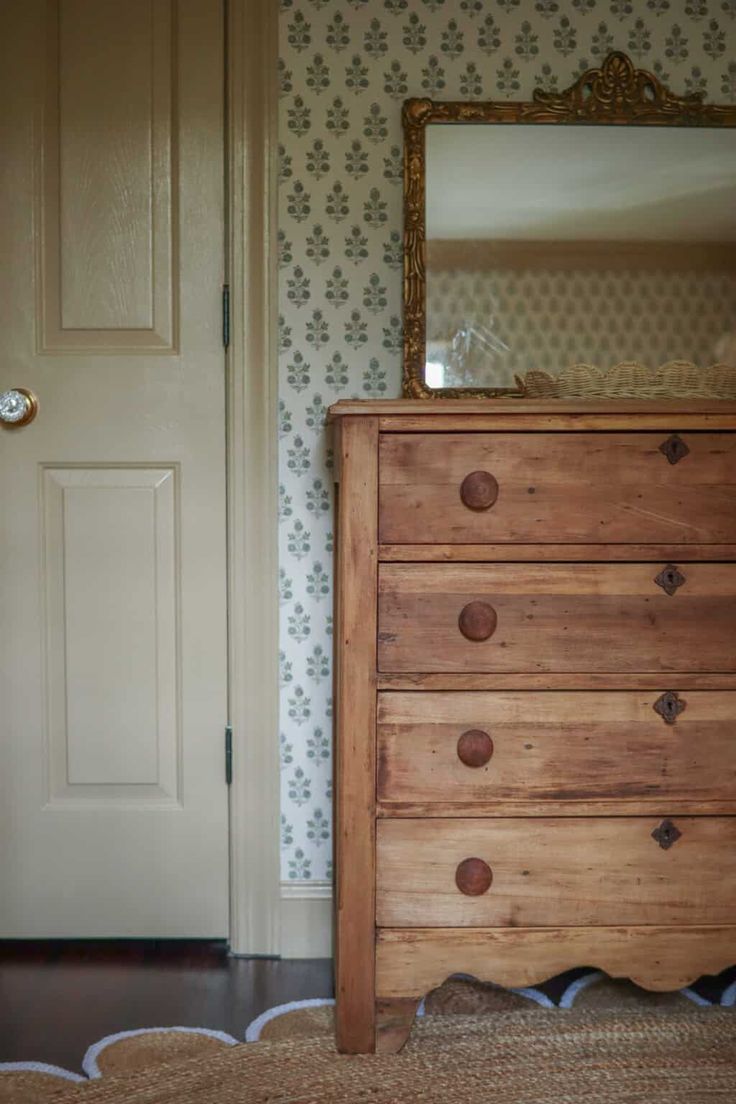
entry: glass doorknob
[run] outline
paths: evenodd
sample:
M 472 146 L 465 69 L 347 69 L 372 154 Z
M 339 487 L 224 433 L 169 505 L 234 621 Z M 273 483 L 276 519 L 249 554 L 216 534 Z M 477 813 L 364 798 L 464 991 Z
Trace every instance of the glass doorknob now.
M 36 396 L 30 391 L 24 388 L 13 388 L 0 393 L 0 422 L 9 427 L 16 427 L 28 424 L 34 419 L 38 410 L 38 401 Z

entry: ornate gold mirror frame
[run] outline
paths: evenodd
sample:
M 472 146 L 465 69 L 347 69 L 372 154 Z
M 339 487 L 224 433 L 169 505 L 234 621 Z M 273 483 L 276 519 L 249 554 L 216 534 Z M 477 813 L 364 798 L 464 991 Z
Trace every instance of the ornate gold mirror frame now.
M 621 125 L 684 127 L 736 127 L 736 105 L 705 104 L 700 93 L 681 97 L 672 93 L 653 73 L 636 68 L 626 54 L 613 51 L 600 67 L 588 70 L 560 94 L 536 90 L 532 102 L 443 102 L 420 98 L 406 100 L 403 110 L 404 148 L 404 333 L 403 394 L 411 398 L 470 398 L 517 393 L 510 389 L 431 388 L 424 382 L 426 343 L 426 182 L 425 131 L 429 123 Z

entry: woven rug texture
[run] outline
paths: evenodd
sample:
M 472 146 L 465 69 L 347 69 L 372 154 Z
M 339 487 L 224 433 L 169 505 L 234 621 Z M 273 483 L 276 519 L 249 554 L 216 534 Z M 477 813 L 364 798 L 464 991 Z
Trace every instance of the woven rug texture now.
M 736 1101 L 736 1016 L 722 1008 L 685 1010 L 641 1010 L 509 1011 L 493 1015 L 430 1015 L 418 1022 L 404 1051 L 397 1056 L 341 1056 L 336 1054 L 330 1031 L 330 1009 L 313 1010 L 314 1034 L 249 1044 L 213 1045 L 197 1050 L 195 1036 L 188 1041 L 189 1057 L 180 1052 L 174 1060 L 169 1039 L 159 1055 L 155 1038 L 149 1035 L 140 1051 L 130 1040 L 125 1054 L 109 1061 L 102 1077 L 81 1084 L 62 1083 L 46 1077 L 33 1086 L 0 1078 L 1 1104 L 190 1104 L 420 1104 L 655 1104 L 706 1104 Z

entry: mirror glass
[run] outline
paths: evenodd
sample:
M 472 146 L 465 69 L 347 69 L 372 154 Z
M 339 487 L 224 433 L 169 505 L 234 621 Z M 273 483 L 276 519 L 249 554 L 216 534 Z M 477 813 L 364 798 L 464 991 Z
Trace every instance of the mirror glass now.
M 718 362 L 736 363 L 736 130 L 717 128 L 505 125 L 431 124 L 426 128 L 426 383 L 431 387 L 510 387 L 529 370 L 541 369 L 554 374 L 577 362 L 604 369 L 629 359 L 653 368 L 672 360 L 689 360 L 702 368 Z

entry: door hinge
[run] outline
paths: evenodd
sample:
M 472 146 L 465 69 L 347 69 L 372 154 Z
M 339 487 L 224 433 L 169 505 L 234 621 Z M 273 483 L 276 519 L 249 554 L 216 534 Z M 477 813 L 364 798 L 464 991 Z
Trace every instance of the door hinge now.
M 222 290 L 222 338 L 224 347 L 228 349 L 230 342 L 230 293 L 229 284 L 224 284 Z
M 228 724 L 225 729 L 225 779 L 228 786 L 232 784 L 232 726 Z

